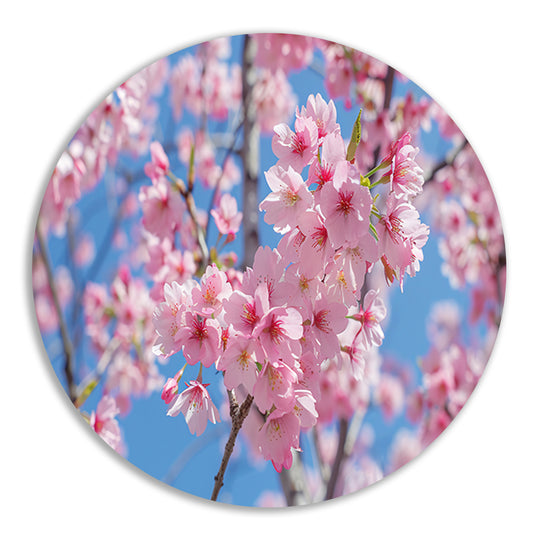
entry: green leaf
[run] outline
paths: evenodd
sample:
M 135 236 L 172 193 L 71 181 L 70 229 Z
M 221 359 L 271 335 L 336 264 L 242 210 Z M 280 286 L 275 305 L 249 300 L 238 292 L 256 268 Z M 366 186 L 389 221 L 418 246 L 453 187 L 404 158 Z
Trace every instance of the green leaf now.
M 346 160 L 351 161 L 354 159 L 357 147 L 360 142 L 361 138 L 361 110 L 360 110 L 352 130 L 350 141 L 347 148 Z

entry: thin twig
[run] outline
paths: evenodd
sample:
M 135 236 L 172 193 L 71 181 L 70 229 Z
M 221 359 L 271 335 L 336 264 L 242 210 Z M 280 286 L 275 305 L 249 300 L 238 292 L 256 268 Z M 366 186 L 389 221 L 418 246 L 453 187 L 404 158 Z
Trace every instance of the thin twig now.
M 103 376 L 121 342 L 117 337 L 114 337 L 104 351 L 95 369 L 83 379 L 83 380 L 78 386 L 76 390 L 76 398 L 74 402 L 75 405 L 78 409 L 85 402 Z
M 436 176 L 437 172 L 448 166 L 453 165 L 456 159 L 461 152 L 468 144 L 466 137 L 461 144 L 457 146 L 455 150 L 447 157 L 442 160 L 438 163 L 434 167 L 425 181 L 427 183 L 433 180 Z
M 52 296 L 54 307 L 58 318 L 60 334 L 63 346 L 65 357 L 64 369 L 69 397 L 74 403 L 76 397 L 76 388 L 74 379 L 73 362 L 74 352 L 60 304 L 52 268 L 47 250 L 45 238 L 42 232 L 39 221 L 36 226 L 36 235 L 42 259 L 46 270 L 49 286 Z
M 215 483 L 211 497 L 211 501 L 216 501 L 218 497 L 219 492 L 223 485 L 224 475 L 230 458 L 233 451 L 236 439 L 244 421 L 250 410 L 253 400 L 253 396 L 249 395 L 238 408 L 233 391 L 228 391 L 228 395 L 230 403 L 230 413 L 232 417 L 232 428 L 228 440 L 226 444 L 224 453 L 219 470 L 214 479 Z

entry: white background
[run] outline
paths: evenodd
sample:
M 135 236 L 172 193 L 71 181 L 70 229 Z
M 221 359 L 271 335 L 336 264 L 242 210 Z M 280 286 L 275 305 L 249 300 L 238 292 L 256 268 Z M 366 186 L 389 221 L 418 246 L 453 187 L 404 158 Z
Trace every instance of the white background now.
M 402 531 L 531 530 L 532 420 L 531 278 L 532 110 L 530 97 L 532 93 L 530 17 L 526 2 L 424 1 L 310 2 L 281 1 L 255 2 L 67 1 L 3 3 L 0 34 L 2 61 L 0 140 L 2 192 L 1 210 L 3 295 L 1 308 L 3 373 L 0 378 L 1 414 L 0 468 L 3 492 L 0 519 L 4 531 L 48 530 L 82 532 L 86 531 L 197 530 L 241 531 L 245 528 L 315 531 L 346 528 L 351 531 Z M 367 51 L 400 70 L 439 101 L 467 135 L 486 169 L 501 207 L 508 252 L 508 290 L 502 328 L 491 360 L 478 389 L 451 428 L 415 462 L 375 486 L 356 495 L 312 507 L 271 512 L 209 504 L 163 486 L 116 457 L 91 436 L 58 387 L 41 344 L 32 308 L 30 266 L 33 229 L 43 190 L 62 149 L 88 113 L 119 83 L 153 60 L 203 39 L 251 31 L 279 31 L 309 34 L 333 40 Z

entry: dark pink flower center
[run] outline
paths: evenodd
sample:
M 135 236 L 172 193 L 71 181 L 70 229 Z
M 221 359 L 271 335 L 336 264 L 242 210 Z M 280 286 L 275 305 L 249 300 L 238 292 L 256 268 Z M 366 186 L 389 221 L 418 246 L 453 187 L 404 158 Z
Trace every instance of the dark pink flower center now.
M 336 210 L 341 213 L 345 216 L 348 216 L 353 210 L 352 200 L 354 192 L 348 192 L 340 191 L 337 202 Z

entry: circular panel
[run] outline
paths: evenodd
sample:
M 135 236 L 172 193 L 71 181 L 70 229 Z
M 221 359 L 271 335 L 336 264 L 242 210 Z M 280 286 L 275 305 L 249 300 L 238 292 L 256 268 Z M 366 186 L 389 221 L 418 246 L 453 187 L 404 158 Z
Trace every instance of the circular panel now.
M 46 351 L 64 389 L 91 430 L 137 467 L 167 484 L 203 498 L 248 506 L 288 506 L 309 504 L 352 493 L 383 478 L 417 456 L 450 424 L 467 400 L 484 370 L 500 323 L 505 287 L 505 249 L 498 209 L 485 172 L 467 140 L 443 109 L 416 85 L 382 61 L 340 44 L 298 35 L 258 34 L 211 40 L 161 59 L 125 81 L 87 117 L 59 159 L 43 198 L 35 234 L 33 276 L 35 308 Z

